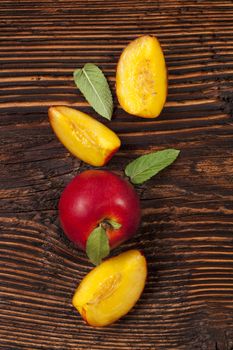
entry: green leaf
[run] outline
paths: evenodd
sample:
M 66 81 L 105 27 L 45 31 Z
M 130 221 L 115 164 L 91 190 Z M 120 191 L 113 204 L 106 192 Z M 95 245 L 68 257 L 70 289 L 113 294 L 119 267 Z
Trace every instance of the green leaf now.
M 108 219 L 107 222 L 108 223 L 115 229 L 117 229 L 121 228 L 122 225 L 116 221 L 112 219 Z
M 105 229 L 100 225 L 92 231 L 88 238 L 86 246 L 86 251 L 87 255 L 92 263 L 96 265 L 100 264 L 103 258 L 107 256 L 110 252 L 109 242 Z
M 74 79 L 75 83 L 91 106 L 92 106 L 97 113 L 109 120 L 111 120 L 112 115 L 113 111 L 113 101 L 112 96 L 107 80 L 104 75 L 102 71 L 95 65 L 91 63 L 86 63 L 82 69 L 78 69 L 74 71 Z
M 130 163 L 126 166 L 125 173 L 130 179 L 133 184 L 140 184 L 144 182 L 149 179 L 168 166 L 173 163 L 178 156 L 181 151 L 174 149 L 167 149 L 155 152 L 141 156 Z

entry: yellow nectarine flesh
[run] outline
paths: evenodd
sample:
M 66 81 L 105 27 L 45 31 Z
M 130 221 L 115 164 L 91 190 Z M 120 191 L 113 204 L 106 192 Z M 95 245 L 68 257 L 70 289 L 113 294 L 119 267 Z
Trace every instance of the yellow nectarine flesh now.
M 79 312 L 83 318 L 89 325 L 99 327 L 108 325 L 114 322 L 129 312 L 129 311 L 135 304 L 139 298 L 144 288 L 147 274 L 147 266 L 145 257 L 137 250 L 131 250 L 104 261 L 90 272 L 82 281 L 74 294 L 72 302 L 74 306 Z
M 116 91 L 119 102 L 122 108 L 127 112 L 134 115 L 146 118 L 153 118 L 158 116 L 161 112 L 166 101 L 167 91 L 167 74 L 166 65 L 162 49 L 157 38 L 153 36 L 146 35 L 133 40 L 123 51 L 121 55 L 117 66 L 116 81 Z
M 74 155 L 88 164 L 95 166 L 104 166 L 108 161 L 119 148 L 121 143 L 117 135 L 103 124 L 86 114 L 70 107 L 62 106 L 56 106 L 54 107 L 50 107 L 48 112 L 51 125 L 58 138 L 65 147 Z

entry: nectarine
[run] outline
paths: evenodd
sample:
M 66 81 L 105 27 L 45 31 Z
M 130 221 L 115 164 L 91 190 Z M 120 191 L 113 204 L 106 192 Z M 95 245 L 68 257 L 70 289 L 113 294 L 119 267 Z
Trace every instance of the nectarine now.
M 127 112 L 134 115 L 146 118 L 153 118 L 158 116 L 161 112 L 166 100 L 167 92 L 167 73 L 165 61 L 162 49 L 157 38 L 153 36 L 145 35 L 133 40 L 123 51 L 121 55 L 117 66 L 116 81 L 116 91 L 119 102 L 122 108 Z
M 114 322 L 127 313 L 135 304 L 139 298 L 144 288 L 147 274 L 147 266 L 145 257 L 137 250 L 130 250 L 112 258 L 106 260 L 87 274 L 80 284 L 75 293 L 72 301 L 74 306 L 79 312 L 83 318 L 89 325 L 98 327 L 108 325 Z
M 119 148 L 121 143 L 117 135 L 103 124 L 86 114 L 72 108 L 64 106 L 49 107 L 49 117 L 51 125 L 55 133 L 64 146 L 74 155 L 88 164 L 96 166 L 104 166 L 108 161 Z
M 128 181 L 109 171 L 101 170 L 87 170 L 76 176 L 68 185 L 62 193 L 59 203 L 59 214 L 61 223 L 64 230 L 69 239 L 82 249 L 86 250 L 87 241 L 92 232 L 101 225 L 104 229 L 111 249 L 119 245 L 124 241 L 132 237 L 135 233 L 139 225 L 141 214 L 139 199 L 133 187 Z

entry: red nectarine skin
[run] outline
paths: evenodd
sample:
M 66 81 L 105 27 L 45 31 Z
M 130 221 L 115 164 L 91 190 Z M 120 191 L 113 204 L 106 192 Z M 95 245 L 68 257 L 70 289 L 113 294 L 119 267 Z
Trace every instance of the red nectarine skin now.
M 141 213 L 140 208 L 139 199 L 132 185 L 126 180 L 111 172 L 102 170 L 87 170 L 75 177 L 68 185 L 62 193 L 59 204 L 59 214 L 61 223 L 64 230 L 69 239 L 82 249 L 86 249 L 86 241 L 90 234 L 99 224 L 105 220 L 111 219 L 122 225 L 118 230 L 108 226 L 106 230 L 109 240 L 110 248 L 114 248 L 124 241 L 133 236 L 139 225 Z

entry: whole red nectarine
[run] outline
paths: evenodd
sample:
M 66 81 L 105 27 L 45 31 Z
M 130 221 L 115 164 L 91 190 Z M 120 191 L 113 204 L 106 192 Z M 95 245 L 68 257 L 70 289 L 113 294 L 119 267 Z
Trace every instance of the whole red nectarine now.
M 140 208 L 139 199 L 133 187 L 128 181 L 109 171 L 101 170 L 87 170 L 76 176 L 67 186 L 61 196 L 59 204 L 59 214 L 61 223 L 64 230 L 69 239 L 82 249 L 86 250 L 86 245 L 89 235 L 101 224 L 105 230 L 109 241 L 110 248 L 114 248 L 126 240 L 133 236 L 137 229 L 139 224 L 141 215 Z

